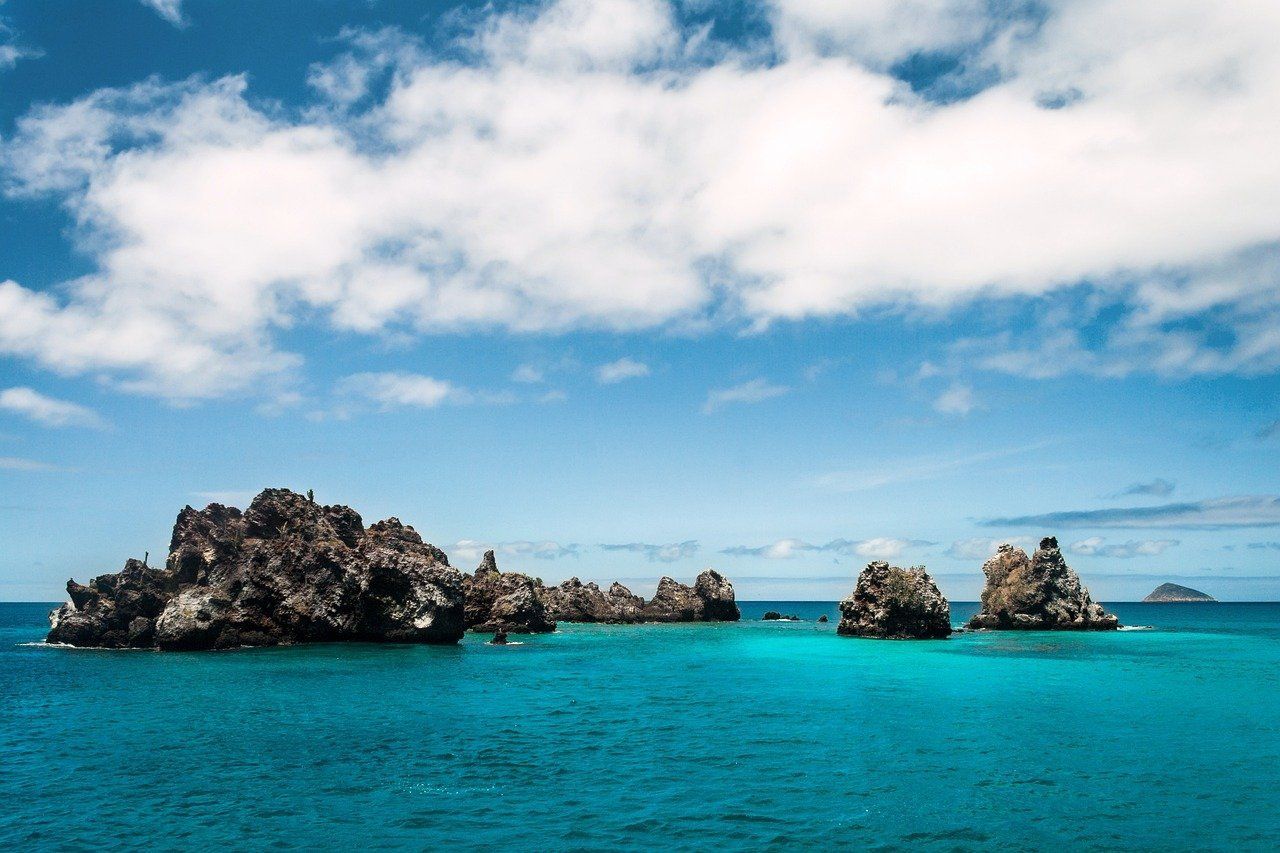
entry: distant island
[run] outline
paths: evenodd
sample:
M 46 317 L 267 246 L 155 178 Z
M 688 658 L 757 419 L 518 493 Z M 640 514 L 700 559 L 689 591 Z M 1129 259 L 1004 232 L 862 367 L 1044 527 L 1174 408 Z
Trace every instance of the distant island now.
M 1143 603 L 1180 602 L 1216 602 L 1215 598 L 1201 591 L 1177 584 L 1171 583 L 1164 583 L 1154 590 L 1143 599 Z

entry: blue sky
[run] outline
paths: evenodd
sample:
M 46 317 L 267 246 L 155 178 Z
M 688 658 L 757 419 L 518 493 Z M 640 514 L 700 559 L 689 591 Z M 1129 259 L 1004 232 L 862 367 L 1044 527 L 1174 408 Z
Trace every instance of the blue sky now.
M 978 2 L 736 3 L 609 0 L 527 4 L 129 0 L 65 6 L 10 0 L 0 5 L 0 600 L 58 600 L 65 579 L 116 570 L 128 555 L 163 554 L 177 509 L 216 500 L 242 505 L 260 487 L 284 485 L 357 507 L 368 521 L 398 514 L 469 570 L 485 546 L 498 547 L 500 564 L 555 582 L 572 575 L 650 590 L 662 573 L 687 579 L 709 564 L 730 574 L 743 598 L 838 598 L 869 559 L 927 565 L 952 599 L 976 598 L 982 562 L 998 543 L 1057 535 L 1095 595 L 1130 600 L 1171 579 L 1232 599 L 1280 599 L 1280 234 L 1279 13 L 1271 3 Z

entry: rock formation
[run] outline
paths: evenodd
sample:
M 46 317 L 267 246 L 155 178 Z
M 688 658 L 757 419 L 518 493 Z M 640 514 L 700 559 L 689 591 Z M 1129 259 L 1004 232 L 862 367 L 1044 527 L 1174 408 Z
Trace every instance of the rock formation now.
M 658 622 L 737 621 L 741 618 L 732 583 L 714 569 L 707 569 L 699 575 L 692 587 L 681 584 L 668 577 L 661 578 L 654 597 L 643 606 L 642 621 Z
M 506 631 L 499 630 L 495 632 L 493 637 L 489 642 L 490 645 L 508 645 L 508 635 Z
M 764 621 L 800 621 L 797 615 L 785 615 L 777 611 L 771 611 L 766 611 L 761 618 Z
M 557 621 L 591 623 L 627 624 L 641 621 L 642 598 L 634 594 L 622 584 L 615 582 L 606 593 L 594 582 L 582 583 L 576 576 L 563 582 L 559 586 L 547 588 L 543 594 L 550 616 Z
M 456 643 L 464 629 L 462 575 L 448 565 L 447 557 L 394 517 L 365 528 L 359 514 L 346 506 L 321 506 L 304 496 L 282 489 L 268 489 L 257 495 L 246 512 L 214 503 L 199 512 L 188 506 L 177 516 L 165 569 L 156 569 L 130 559 L 120 573 L 99 576 L 86 585 L 68 581 L 70 602 L 52 613 L 48 642 L 83 646 L 200 649 L 348 640 L 429 643 Z
M 502 573 L 497 567 L 494 553 L 491 549 L 486 553 L 473 575 L 462 577 L 465 601 L 465 622 L 467 628 L 482 632 L 537 633 L 553 632 L 556 627 L 555 621 L 548 613 L 541 581 L 520 573 L 512 572 Z
M 1174 583 L 1164 583 L 1154 590 L 1143 599 L 1143 603 L 1178 602 L 1213 602 L 1217 600 L 1206 593 Z
M 840 603 L 841 618 L 837 630 L 840 635 L 896 639 L 927 639 L 946 638 L 951 632 L 949 604 L 923 567 L 902 568 L 892 567 L 887 562 L 872 562 L 860 573 L 853 593 Z
M 1065 562 L 1054 537 L 1042 539 L 1039 547 L 1031 558 L 1021 549 L 1005 544 L 983 566 L 986 583 L 981 599 L 982 609 L 969 623 L 969 627 L 1008 630 L 1109 630 L 1119 628 L 1118 619 L 1093 601 L 1076 574 Z
M 818 623 L 828 623 L 830 618 L 825 614 L 821 614 L 817 620 Z

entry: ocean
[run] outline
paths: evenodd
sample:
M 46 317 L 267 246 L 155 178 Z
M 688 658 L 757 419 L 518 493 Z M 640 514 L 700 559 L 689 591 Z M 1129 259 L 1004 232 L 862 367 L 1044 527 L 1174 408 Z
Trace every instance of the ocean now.
M 573 626 L 502 648 L 470 635 L 457 647 L 338 645 L 201 653 L 76 650 L 40 647 L 52 604 L 0 604 L 0 850 L 366 849 L 499 851 L 633 849 L 1118 849 L 1274 850 L 1280 847 L 1280 604 L 1113 604 L 1123 623 L 1151 629 L 1091 634 L 974 633 L 939 641 L 876 641 L 837 637 L 833 602 L 745 602 L 739 624 Z M 768 608 L 798 614 L 806 622 L 757 622 Z M 952 603 L 957 625 L 976 610 L 976 604 Z

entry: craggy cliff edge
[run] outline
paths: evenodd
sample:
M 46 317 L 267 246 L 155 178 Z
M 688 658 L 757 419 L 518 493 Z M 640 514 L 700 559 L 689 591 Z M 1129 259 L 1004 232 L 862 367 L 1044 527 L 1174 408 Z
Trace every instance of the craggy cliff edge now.
M 309 497 L 284 489 L 267 489 L 244 511 L 214 503 L 200 511 L 187 506 L 178 514 L 165 567 L 159 569 L 130 558 L 121 572 L 96 576 L 86 585 L 67 581 L 69 601 L 51 613 L 47 642 L 87 647 L 185 649 L 192 650 L 340 641 L 375 641 L 406 643 L 456 643 L 466 631 L 554 632 L 557 620 L 619 623 L 650 621 L 720 621 L 740 618 L 731 582 L 713 570 L 705 571 L 691 588 L 664 577 L 650 603 L 615 582 L 607 594 L 574 579 L 547 590 L 539 579 L 499 571 L 491 551 L 472 576 L 451 567 L 446 554 L 394 517 L 365 527 L 359 514 L 347 506 L 321 506 Z

